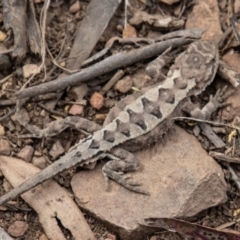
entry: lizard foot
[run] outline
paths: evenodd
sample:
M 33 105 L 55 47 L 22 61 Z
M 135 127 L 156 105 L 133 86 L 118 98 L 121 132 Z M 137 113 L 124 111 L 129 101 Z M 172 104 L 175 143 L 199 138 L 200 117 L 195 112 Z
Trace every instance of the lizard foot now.
M 146 195 L 150 195 L 149 192 L 139 187 L 140 186 L 143 184 L 133 181 L 129 181 L 129 176 L 126 177 L 123 172 L 118 172 L 108 169 L 105 168 L 105 165 L 103 168 L 103 172 L 106 184 L 106 189 L 108 192 L 109 188 L 109 178 L 113 179 L 115 181 L 129 190 L 134 192 Z
M 134 157 L 134 155 L 124 149 L 116 148 L 111 151 L 111 152 L 117 159 L 112 160 L 106 163 L 102 169 L 106 184 L 106 188 L 108 189 L 109 185 L 109 178 L 113 179 L 115 181 L 126 188 L 132 191 L 143 194 L 148 195 L 149 195 L 149 193 L 140 187 L 142 184 L 132 180 L 130 174 L 124 174 L 124 172 L 135 171 L 139 168 L 140 164 L 138 160 Z
M 213 97 L 211 94 L 209 101 L 201 110 L 198 108 L 196 108 L 190 112 L 190 114 L 192 117 L 206 120 L 206 119 L 210 119 L 210 116 L 219 108 L 225 107 L 226 106 L 230 104 L 228 103 L 224 103 L 224 100 L 233 93 L 234 90 L 227 92 L 227 86 L 226 86 L 221 89 L 218 89 L 215 95 Z

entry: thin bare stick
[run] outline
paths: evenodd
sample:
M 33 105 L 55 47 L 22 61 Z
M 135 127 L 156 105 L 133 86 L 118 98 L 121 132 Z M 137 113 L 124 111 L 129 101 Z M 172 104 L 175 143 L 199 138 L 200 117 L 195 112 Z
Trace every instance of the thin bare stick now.
M 238 163 L 239 165 L 240 161 L 240 158 L 231 157 L 219 152 L 211 151 L 210 150 L 209 155 L 212 157 L 219 160 L 231 163 Z
M 54 115 L 60 116 L 65 118 L 67 115 L 66 113 L 62 113 L 51 109 L 47 108 L 44 104 L 38 103 L 38 107 L 39 106 L 50 113 Z
M 124 71 L 122 70 L 118 70 L 114 75 L 105 85 L 100 91 L 100 94 L 104 95 L 109 89 L 111 89 L 112 86 L 124 75 Z
M 240 179 L 239 178 L 231 166 L 229 164 L 228 168 L 231 173 L 232 177 L 232 179 L 235 183 L 238 189 L 240 190 Z
M 16 72 L 14 72 L 4 78 L 0 80 L 0 86 L 9 80 L 9 78 L 13 77 L 14 76 Z
M 31 87 L 27 89 L 24 89 L 16 93 L 16 98 L 20 98 L 31 97 L 37 95 L 51 92 L 60 91 L 69 86 L 73 85 L 77 85 L 81 83 L 112 71 L 135 63 L 155 56 L 162 53 L 164 51 L 170 46 L 174 48 L 181 46 L 181 45 L 190 43 L 193 41 L 192 39 L 178 38 L 176 39 L 169 39 L 171 40 L 156 43 L 137 49 L 133 50 L 129 52 L 122 52 L 109 57 L 100 62 L 93 65 L 79 72 L 69 76 L 60 79 L 45 83 L 43 83 L 37 86 Z
M 0 118 L 0 122 L 4 121 L 6 119 L 15 114 L 16 110 L 16 108 L 14 108 L 14 109 L 7 113 L 7 114 Z
M 186 117 L 175 117 L 171 119 L 174 120 L 189 120 L 198 122 L 205 123 L 212 125 L 217 126 L 227 127 L 233 129 L 240 130 L 240 128 L 227 124 L 216 122 L 206 120 L 196 119 L 198 118 Z

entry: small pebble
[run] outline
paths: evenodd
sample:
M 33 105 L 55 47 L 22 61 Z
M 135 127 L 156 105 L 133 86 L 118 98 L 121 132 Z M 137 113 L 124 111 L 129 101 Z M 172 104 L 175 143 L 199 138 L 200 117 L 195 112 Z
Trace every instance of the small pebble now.
M 9 226 L 8 231 L 9 234 L 14 237 L 19 237 L 23 236 L 26 231 L 28 230 L 29 226 L 26 222 L 22 221 L 16 221 L 11 225 Z
M 84 114 L 84 107 L 81 105 L 72 105 L 72 106 L 69 111 L 69 114 L 75 116 L 83 116 Z
M 137 38 L 137 33 L 135 28 L 129 24 L 128 23 L 124 29 L 123 28 L 122 37 L 125 38 Z
M 48 240 L 47 236 L 44 234 L 42 234 L 39 238 L 39 240 Z
M 72 5 L 70 6 L 69 11 L 69 12 L 74 14 L 75 13 L 79 11 L 81 6 L 79 1 L 77 1 Z
M 23 159 L 27 162 L 29 162 L 33 159 L 32 158 L 34 151 L 33 147 L 29 145 L 26 145 L 25 147 L 20 150 L 20 152 L 16 155 L 20 158 Z
M 7 37 L 7 36 L 4 32 L 0 31 L 0 42 L 3 42 Z
M 65 151 L 60 141 L 57 140 L 52 146 L 50 151 L 49 152 L 49 153 L 52 157 L 54 159 L 58 158 L 59 156 L 65 152 Z
M 11 153 L 11 147 L 8 141 L 4 139 L 0 139 L 0 154 L 3 155 L 9 156 Z
M 35 156 L 34 156 L 32 160 L 32 164 L 40 169 L 42 169 L 46 168 L 48 164 L 47 163 L 46 159 L 42 156 L 39 157 Z
M 92 96 L 90 100 L 90 103 L 92 107 L 99 110 L 100 109 L 101 109 L 104 103 L 104 98 L 100 93 L 96 92 L 92 95 Z
M 127 91 L 131 90 L 132 84 L 133 86 L 133 82 L 132 79 L 128 76 L 125 77 L 117 82 L 114 87 L 114 89 L 120 91 L 118 92 L 124 93 L 129 92 Z
M 0 136 L 3 136 L 5 133 L 4 127 L 0 124 Z

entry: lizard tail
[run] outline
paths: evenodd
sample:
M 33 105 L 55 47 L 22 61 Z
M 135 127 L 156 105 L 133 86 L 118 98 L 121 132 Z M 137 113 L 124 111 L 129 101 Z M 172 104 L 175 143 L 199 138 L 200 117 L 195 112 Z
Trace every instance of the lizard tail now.
M 59 173 L 72 167 L 78 164 L 84 164 L 84 160 L 88 160 L 86 163 L 89 163 L 89 160 L 87 159 L 92 157 L 98 153 L 98 150 L 89 151 L 89 144 L 91 144 L 91 139 L 88 139 L 85 141 L 77 148 L 63 156 L 58 160 L 53 163 L 35 175 L 19 185 L 1 197 L 0 198 L 0 205 L 1 205 L 15 198 L 31 189 L 36 186 L 44 182 L 53 177 Z

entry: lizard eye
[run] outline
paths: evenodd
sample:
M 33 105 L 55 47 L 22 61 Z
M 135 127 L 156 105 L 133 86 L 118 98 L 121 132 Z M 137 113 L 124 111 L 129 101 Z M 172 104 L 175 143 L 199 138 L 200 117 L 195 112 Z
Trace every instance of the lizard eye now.
M 199 64 L 203 61 L 202 57 L 198 54 L 190 54 L 186 61 L 190 66 L 195 66 L 195 67 L 199 66 Z

